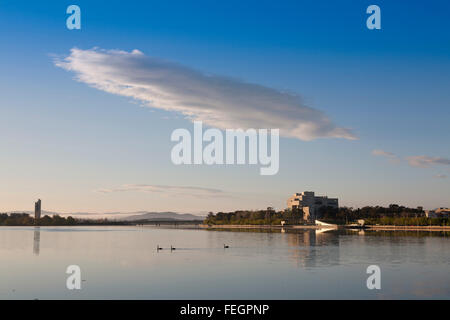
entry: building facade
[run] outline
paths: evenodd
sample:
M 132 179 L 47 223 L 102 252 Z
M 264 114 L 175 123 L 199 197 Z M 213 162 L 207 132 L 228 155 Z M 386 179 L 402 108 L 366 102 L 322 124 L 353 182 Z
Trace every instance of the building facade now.
M 306 191 L 301 193 L 297 193 L 290 197 L 287 201 L 287 205 L 289 209 L 294 210 L 301 210 L 303 213 L 303 219 L 312 222 L 318 218 L 319 209 L 323 207 L 339 208 L 338 202 L 338 198 L 329 198 L 326 196 L 316 196 L 314 192 L 310 191 Z
M 40 219 L 41 215 L 41 201 L 39 198 L 37 202 L 35 202 L 35 222 L 36 224 L 39 219 Z

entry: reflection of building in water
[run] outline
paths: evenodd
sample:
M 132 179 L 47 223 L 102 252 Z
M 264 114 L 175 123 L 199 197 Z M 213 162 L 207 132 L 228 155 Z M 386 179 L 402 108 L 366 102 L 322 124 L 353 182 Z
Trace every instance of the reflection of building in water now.
M 40 251 L 40 227 L 35 227 L 34 230 L 34 236 L 33 249 L 33 253 L 37 255 L 39 255 Z
M 297 263 L 299 267 L 323 267 L 337 265 L 339 264 L 339 237 L 337 233 L 331 230 L 324 229 L 320 230 L 305 230 L 304 232 L 294 233 L 287 233 L 287 241 L 289 246 L 295 248 L 291 248 L 292 256 Z

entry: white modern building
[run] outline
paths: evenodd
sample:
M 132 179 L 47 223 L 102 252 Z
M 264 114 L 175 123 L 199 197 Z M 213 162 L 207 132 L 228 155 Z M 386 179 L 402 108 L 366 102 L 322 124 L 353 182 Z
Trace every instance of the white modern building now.
M 287 200 L 287 204 L 288 208 L 292 210 L 297 209 L 303 211 L 303 219 L 309 221 L 314 221 L 317 217 L 318 212 L 321 207 L 328 207 L 337 208 L 339 207 L 337 198 L 329 198 L 326 196 L 316 196 L 314 192 L 308 191 L 300 193 L 296 193 Z
M 442 207 L 434 210 L 426 210 L 425 213 L 426 217 L 429 218 L 438 218 L 449 217 L 450 215 L 450 208 L 446 208 Z

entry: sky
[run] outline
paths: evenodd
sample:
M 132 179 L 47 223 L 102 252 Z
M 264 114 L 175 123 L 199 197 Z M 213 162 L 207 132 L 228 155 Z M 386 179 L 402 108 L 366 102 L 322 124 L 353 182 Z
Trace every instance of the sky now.
M 64 213 L 97 212 L 169 211 L 199 213 L 272 207 L 283 209 L 289 196 L 296 192 L 308 191 L 339 198 L 340 206 L 388 205 L 392 203 L 429 209 L 450 206 L 450 35 L 448 21 L 450 5 L 448 1 L 246 1 L 38 1 L 0 1 L 0 211 L 33 210 L 35 200 L 41 197 L 44 210 Z M 170 155 L 175 143 L 169 140 L 173 131 L 181 127 L 193 132 L 193 120 L 200 120 L 210 128 L 280 128 L 279 172 L 275 175 L 261 176 L 256 165 L 173 165 Z M 81 10 L 81 30 L 69 30 L 66 26 L 67 6 L 77 4 Z M 381 30 L 368 30 L 366 8 L 374 3 L 381 8 Z

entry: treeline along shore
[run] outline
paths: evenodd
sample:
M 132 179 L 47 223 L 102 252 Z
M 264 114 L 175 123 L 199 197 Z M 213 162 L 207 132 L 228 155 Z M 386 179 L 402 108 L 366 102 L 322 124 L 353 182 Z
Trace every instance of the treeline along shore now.
M 317 213 L 316 219 L 330 224 L 345 225 L 356 223 L 360 218 L 364 220 L 365 225 L 372 226 L 396 226 L 425 227 L 434 226 L 445 227 L 450 226 L 450 221 L 448 217 L 430 218 L 426 217 L 424 211 L 420 208 L 412 208 L 396 205 L 390 205 L 389 207 L 375 206 L 368 206 L 361 208 L 354 209 L 349 207 L 334 208 L 328 207 L 322 207 Z M 225 225 L 238 225 L 281 226 L 282 221 L 284 225 L 308 226 L 314 223 L 303 220 L 303 214 L 302 210 L 288 210 L 276 211 L 270 208 L 266 210 L 257 210 L 253 211 L 245 210 L 240 210 L 232 212 L 219 212 L 215 214 L 211 212 L 204 221 L 204 225 L 214 226 Z
M 37 220 L 28 213 L 0 213 L 0 226 L 92 226 L 137 225 L 173 226 L 197 225 L 203 222 L 201 219 L 197 220 L 187 220 L 165 219 L 155 219 L 147 220 L 149 219 L 135 220 L 121 220 L 99 219 L 85 219 L 75 218 L 71 216 L 65 217 L 56 214 L 51 216 L 47 215 Z
M 27 213 L 0 213 L 0 226 L 71 226 L 106 225 L 125 225 L 130 224 L 129 222 L 104 219 L 80 219 L 74 218 L 70 216 L 66 217 L 62 217 L 58 215 L 49 216 L 47 215 L 41 218 L 36 220 Z
M 369 206 L 355 209 L 347 207 L 336 208 L 322 207 L 316 214 L 316 218 L 323 222 L 338 225 L 349 225 L 363 219 L 366 226 L 374 229 L 383 227 L 397 229 L 422 229 L 426 227 L 433 229 L 450 227 L 450 221 L 448 216 L 436 218 L 427 218 L 423 210 L 419 208 L 412 208 L 396 205 L 390 205 L 389 207 L 375 206 Z M 303 212 L 297 209 L 277 211 L 270 208 L 264 210 L 240 210 L 232 212 L 222 212 L 214 213 L 210 212 L 203 222 L 203 226 L 215 227 L 224 226 L 231 226 L 235 227 L 246 226 L 250 228 L 281 227 L 294 227 L 313 228 L 314 222 L 303 220 Z M 50 216 L 46 215 L 36 221 L 29 213 L 0 213 L 0 226 L 72 226 L 103 225 L 120 225 L 153 224 L 157 225 L 172 224 L 198 224 L 202 221 L 146 221 L 142 220 L 132 221 L 126 221 L 102 219 L 82 219 L 71 217 L 64 217 L 57 215 Z

